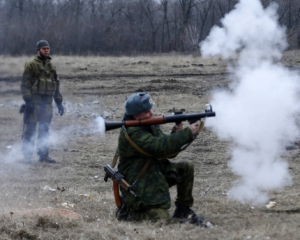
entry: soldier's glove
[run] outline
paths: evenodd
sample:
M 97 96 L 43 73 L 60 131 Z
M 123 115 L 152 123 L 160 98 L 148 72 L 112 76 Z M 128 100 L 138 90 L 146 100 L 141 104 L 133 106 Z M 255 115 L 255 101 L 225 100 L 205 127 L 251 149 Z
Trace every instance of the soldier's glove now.
M 34 105 L 32 101 L 31 100 L 27 100 L 25 104 L 25 112 L 30 115 L 31 114 L 34 112 Z
M 61 117 L 64 113 L 64 108 L 62 104 L 60 103 L 61 104 L 57 104 L 58 109 L 58 113 L 60 114 Z
M 25 112 L 26 105 L 24 104 L 23 103 L 20 107 L 19 112 L 21 114 Z

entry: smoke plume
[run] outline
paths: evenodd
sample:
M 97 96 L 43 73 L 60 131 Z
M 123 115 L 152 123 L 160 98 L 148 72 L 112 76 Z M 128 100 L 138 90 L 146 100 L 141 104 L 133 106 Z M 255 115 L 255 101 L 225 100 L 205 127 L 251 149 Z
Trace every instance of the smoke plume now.
M 268 191 L 282 188 L 291 184 L 292 179 L 288 171 L 288 164 L 281 158 L 286 146 L 295 141 L 299 135 L 296 119 L 300 112 L 299 99 L 297 95 L 299 91 L 299 75 L 283 66 L 279 61 L 287 45 L 285 28 L 278 24 L 277 5 L 273 4 L 264 9 L 259 0 L 241 0 L 230 13 L 221 20 L 222 27 L 214 27 L 207 38 L 200 45 L 203 56 L 221 56 L 226 59 L 237 58 L 235 65 L 227 66 L 230 73 L 231 83 L 228 90 L 214 91 L 211 104 L 218 115 L 207 124 L 216 132 L 221 139 L 231 141 L 234 145 L 229 166 L 239 178 L 228 192 L 228 196 L 243 203 L 250 203 L 254 205 L 265 204 L 268 200 Z
M 49 143 L 50 147 L 50 154 L 54 147 L 59 149 L 68 147 L 68 141 L 72 139 L 80 139 L 86 135 L 92 135 L 96 137 L 100 136 L 99 140 L 104 139 L 105 137 L 105 122 L 102 116 L 99 116 L 94 119 L 92 117 L 85 126 L 76 124 L 71 124 L 67 126 L 63 126 L 58 130 L 54 130 L 50 128 L 50 133 L 48 143 L 45 139 L 41 139 L 42 143 L 47 144 Z M 21 139 L 11 144 L 13 145 L 7 146 L 5 150 L 0 150 L 0 162 L 8 164 L 13 164 L 17 162 L 23 162 L 22 143 Z M 31 160 L 35 161 L 34 160 L 36 157 L 36 153 L 34 153 Z M 38 140 L 36 136 L 35 138 L 35 145 Z

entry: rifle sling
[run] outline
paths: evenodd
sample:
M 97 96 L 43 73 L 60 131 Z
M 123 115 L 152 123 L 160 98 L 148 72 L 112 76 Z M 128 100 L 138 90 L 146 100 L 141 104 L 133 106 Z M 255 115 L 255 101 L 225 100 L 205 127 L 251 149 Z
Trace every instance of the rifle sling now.
M 150 158 L 143 167 L 137 178 L 138 179 L 134 182 L 136 183 L 141 177 L 146 170 L 150 163 Z M 118 147 L 117 149 L 113 159 L 111 166 L 114 168 L 118 160 L 119 156 Z M 132 141 L 131 138 L 130 140 Z
M 126 138 L 133 147 L 141 153 L 152 158 L 155 158 L 160 160 L 163 159 L 173 157 L 179 154 L 182 150 L 180 150 L 180 151 L 169 155 L 162 158 L 159 158 L 155 157 L 148 153 L 143 150 L 132 141 L 127 132 L 125 127 L 124 126 L 122 127 L 123 133 L 124 133 Z
M 123 126 L 122 128 L 126 138 L 132 146 L 138 150 L 141 153 L 147 156 L 152 157 L 154 157 L 144 151 L 135 144 L 131 139 L 127 133 L 126 128 Z M 149 159 L 143 167 L 138 175 L 137 179 L 135 180 L 134 184 L 136 184 L 142 176 L 148 167 L 150 163 L 151 160 Z M 118 146 L 117 149 L 113 158 L 113 160 L 111 166 L 114 168 L 116 166 L 119 156 Z
M 115 153 L 115 154 L 113 158 L 113 160 L 111 166 L 114 168 L 115 167 L 119 157 L 119 155 L 118 146 Z
M 122 126 L 123 133 L 124 133 L 126 138 L 133 147 L 141 153 L 147 156 L 152 157 L 153 157 L 153 156 L 144 151 L 139 147 L 135 144 L 129 136 L 126 130 L 125 126 Z M 145 164 L 139 173 L 136 180 L 135 181 L 132 185 L 136 184 L 140 179 L 145 172 L 148 167 L 150 163 L 151 159 L 149 159 Z M 115 155 L 114 159 L 116 158 L 116 154 L 118 154 L 118 149 Z M 117 157 L 118 159 L 118 156 Z

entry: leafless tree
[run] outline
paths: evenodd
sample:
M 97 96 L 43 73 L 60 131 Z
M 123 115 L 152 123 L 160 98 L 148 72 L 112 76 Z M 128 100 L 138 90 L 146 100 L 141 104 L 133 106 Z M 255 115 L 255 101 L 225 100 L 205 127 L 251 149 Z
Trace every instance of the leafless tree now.
M 35 43 L 41 39 L 47 39 L 53 47 L 52 53 L 69 54 L 138 54 L 154 52 L 184 51 L 197 48 L 199 42 L 208 35 L 213 25 L 220 24 L 220 19 L 234 7 L 238 0 L 0 0 L 0 13 L 1 17 L 0 26 L 0 54 L 32 54 L 35 50 Z M 278 17 L 280 24 L 286 26 L 288 39 L 291 48 L 300 47 L 300 0 L 261 0 L 263 7 L 267 7 L 271 3 L 278 3 Z
M 185 27 L 184 34 L 182 38 L 183 46 L 185 50 L 194 50 L 198 51 L 199 49 L 200 33 L 198 27 L 194 25 L 189 25 Z
M 171 1 L 167 0 L 162 0 L 160 1 L 162 8 L 163 15 L 162 19 L 162 23 L 161 40 L 161 51 L 164 52 L 165 50 L 165 40 L 167 37 L 167 42 L 166 47 L 167 45 L 167 50 L 170 51 L 171 47 L 171 42 L 170 29 L 168 15 L 169 7 L 168 9 L 169 3 Z

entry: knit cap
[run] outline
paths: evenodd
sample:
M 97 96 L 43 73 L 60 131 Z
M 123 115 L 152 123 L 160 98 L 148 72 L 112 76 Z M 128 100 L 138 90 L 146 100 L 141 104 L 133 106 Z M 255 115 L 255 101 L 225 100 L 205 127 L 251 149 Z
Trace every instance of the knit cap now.
M 149 94 L 148 94 L 144 92 L 139 92 L 131 95 L 127 100 L 124 105 L 125 106 L 126 114 L 132 116 L 137 115 L 150 110 L 155 103 L 152 100 Z
M 37 42 L 37 50 L 38 52 L 41 48 L 46 47 L 50 47 L 49 43 L 45 40 L 41 40 Z

